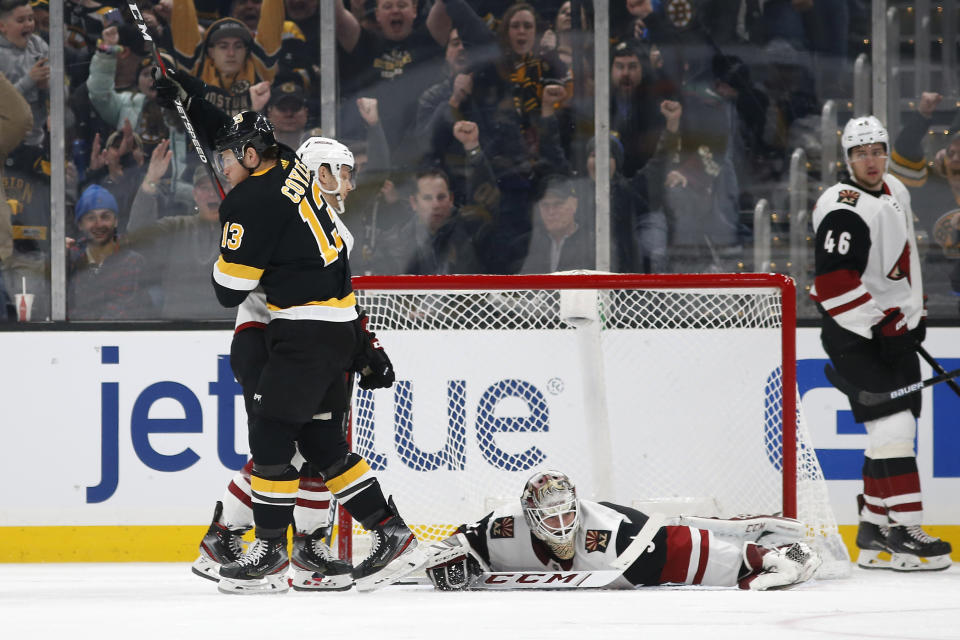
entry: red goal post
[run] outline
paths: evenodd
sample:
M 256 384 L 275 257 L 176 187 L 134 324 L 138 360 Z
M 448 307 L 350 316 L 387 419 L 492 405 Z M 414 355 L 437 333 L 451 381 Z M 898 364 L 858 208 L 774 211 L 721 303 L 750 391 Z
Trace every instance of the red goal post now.
M 580 272 L 547 275 L 367 276 L 352 279 L 358 300 L 394 363 L 398 382 L 392 389 L 354 393 L 350 445 L 370 462 L 386 493 L 393 494 L 402 514 L 421 540 L 443 539 L 458 524 L 479 519 L 500 502 L 518 497 L 525 479 L 537 468 L 560 468 L 575 480 L 581 497 L 703 516 L 777 512 L 806 521 L 814 538 L 828 539 L 835 555 L 844 555 L 820 469 L 799 410 L 796 380 L 796 290 L 793 280 L 781 274 L 687 274 L 631 275 Z M 362 544 L 362 531 L 341 508 L 338 523 L 340 555 L 350 558 L 354 539 Z

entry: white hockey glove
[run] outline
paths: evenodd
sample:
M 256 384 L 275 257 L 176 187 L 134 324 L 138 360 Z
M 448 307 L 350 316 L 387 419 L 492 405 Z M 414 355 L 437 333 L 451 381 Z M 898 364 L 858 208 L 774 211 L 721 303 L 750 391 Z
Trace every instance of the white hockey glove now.
M 427 548 L 427 552 L 430 556 L 427 562 L 426 575 L 437 590 L 463 590 L 468 588 L 474 578 L 489 570 L 485 562 L 475 553 L 465 535 L 460 532 L 448 538 Z
M 743 564 L 738 584 L 741 589 L 760 590 L 774 590 L 790 588 L 810 579 L 822 563 L 821 557 L 805 543 L 797 543 L 776 548 L 769 548 L 747 542 L 743 548 Z

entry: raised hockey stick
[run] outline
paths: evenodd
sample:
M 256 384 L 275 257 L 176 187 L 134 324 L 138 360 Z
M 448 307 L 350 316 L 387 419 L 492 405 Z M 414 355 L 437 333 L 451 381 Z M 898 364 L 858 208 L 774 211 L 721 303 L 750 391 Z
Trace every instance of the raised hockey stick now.
M 941 374 L 947 373 L 945 369 L 940 364 L 922 345 L 918 344 L 916 348 L 918 353 L 932 368 L 936 373 Z M 960 397 L 960 386 L 953 380 L 947 380 L 947 385 Z
M 829 381 L 839 390 L 852 399 L 865 406 L 872 406 L 882 404 L 898 398 L 918 392 L 927 387 L 956 378 L 960 375 L 960 369 L 955 370 L 896 389 L 882 392 L 873 392 L 859 389 L 838 373 L 830 364 L 826 364 L 824 370 Z
M 534 571 L 484 572 L 472 581 L 469 589 L 476 590 L 558 589 L 587 588 L 601 588 L 607 586 L 622 576 L 624 572 L 641 556 L 650 549 L 653 539 L 665 522 L 665 517 L 659 513 L 650 514 L 647 521 L 624 551 L 610 565 L 610 570 L 563 571 Z
M 210 164 L 199 141 L 196 132 L 180 99 L 176 98 L 174 102 L 179 116 L 198 156 L 222 201 L 225 197 L 225 192 Z M 167 76 L 167 68 L 160 55 L 156 43 L 150 35 L 147 26 L 135 0 L 126 0 L 130 11 L 144 40 L 150 43 L 156 63 L 165 77 Z

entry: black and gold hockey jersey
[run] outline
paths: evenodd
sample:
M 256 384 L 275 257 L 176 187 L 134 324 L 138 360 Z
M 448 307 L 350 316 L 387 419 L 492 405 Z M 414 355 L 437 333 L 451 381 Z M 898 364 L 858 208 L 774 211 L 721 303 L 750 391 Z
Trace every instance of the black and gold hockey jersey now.
M 259 285 L 263 287 L 271 319 L 281 318 L 346 322 L 357 318 L 346 245 L 336 228 L 335 215 L 325 202 L 307 167 L 290 150 L 284 150 L 275 166 L 265 171 L 255 172 L 231 191 L 219 207 L 222 227 L 221 254 L 213 270 L 213 279 L 218 298 L 224 306 L 236 306 Z

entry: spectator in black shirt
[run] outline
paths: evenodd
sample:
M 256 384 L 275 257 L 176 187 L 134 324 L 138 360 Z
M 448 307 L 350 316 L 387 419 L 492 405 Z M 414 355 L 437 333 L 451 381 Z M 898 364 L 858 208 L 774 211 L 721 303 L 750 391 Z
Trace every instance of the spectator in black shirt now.
M 422 26 L 415 26 L 417 8 L 415 0 L 377 0 L 375 17 L 380 29 L 379 33 L 362 27 L 358 20 L 344 5 L 342 0 L 335 0 L 337 41 L 343 50 L 341 74 L 345 108 L 343 126 L 346 137 L 362 137 L 359 115 L 354 107 L 356 97 L 372 97 L 391 108 L 382 110 L 382 121 L 395 165 L 404 166 L 416 160 L 418 146 L 414 139 L 417 102 L 422 93 L 436 80 L 439 65 L 443 59 L 443 48 L 447 43 L 451 24 L 442 0 L 435 3 Z
M 663 119 L 659 112 L 658 103 L 651 84 L 652 74 L 646 61 L 647 57 L 636 42 L 620 42 L 614 49 L 611 65 L 610 122 L 611 131 L 616 132 L 624 147 L 624 161 L 621 169 L 624 176 L 630 178 L 643 167 L 656 150 L 656 145 L 663 127 Z

